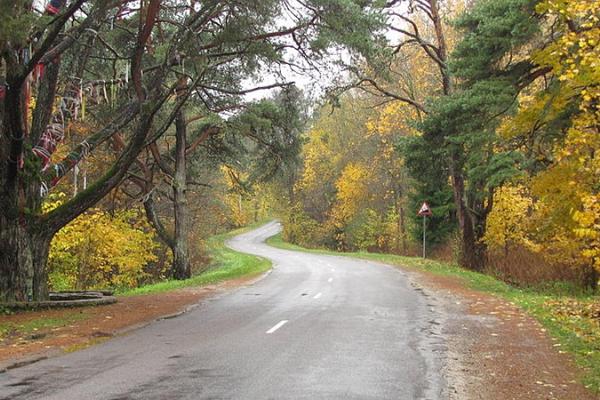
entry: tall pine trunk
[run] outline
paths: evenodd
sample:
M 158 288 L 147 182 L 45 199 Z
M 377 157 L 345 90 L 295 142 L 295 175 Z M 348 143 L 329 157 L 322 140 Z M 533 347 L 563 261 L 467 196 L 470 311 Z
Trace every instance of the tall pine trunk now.
M 471 270 L 481 270 L 483 267 L 484 256 L 485 250 L 483 249 L 476 232 L 471 214 L 467 208 L 465 196 L 465 184 L 463 174 L 455 151 L 454 150 L 449 163 L 454 202 L 456 209 L 456 216 L 459 224 L 460 244 L 459 264 Z
M 183 111 L 179 111 L 176 120 L 176 141 L 175 170 L 173 180 L 174 202 L 175 230 L 173 252 L 173 277 L 177 279 L 188 279 L 191 275 L 191 271 L 189 259 L 188 239 L 190 227 L 188 207 L 186 193 L 187 187 L 186 154 L 187 134 L 185 117 Z

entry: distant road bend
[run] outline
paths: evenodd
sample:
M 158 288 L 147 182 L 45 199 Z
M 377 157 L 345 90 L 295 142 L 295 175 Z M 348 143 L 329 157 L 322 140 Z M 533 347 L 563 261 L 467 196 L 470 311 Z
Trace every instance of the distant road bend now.
M 160 321 L 85 350 L 46 360 L 0 374 L 0 399 L 84 400 L 89 399 L 312 399 L 445 399 L 447 395 L 441 366 L 445 351 L 444 339 L 430 331 L 439 317 L 421 293 L 413 288 L 402 271 L 385 265 L 349 258 L 304 253 L 272 248 L 263 241 L 278 232 L 281 225 L 273 222 L 232 239 L 228 245 L 237 250 L 270 258 L 275 266 L 271 274 L 254 284 L 207 300 L 199 307 L 179 317 Z

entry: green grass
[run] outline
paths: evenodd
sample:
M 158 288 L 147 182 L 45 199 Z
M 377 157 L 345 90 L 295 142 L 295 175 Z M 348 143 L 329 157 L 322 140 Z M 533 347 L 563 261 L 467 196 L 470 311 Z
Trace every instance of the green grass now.
M 124 291 L 116 293 L 122 296 L 129 296 L 165 292 L 181 288 L 212 284 L 236 278 L 257 276 L 271 268 L 271 262 L 263 258 L 237 252 L 225 246 L 225 241 L 234 236 L 252 229 L 262 223 L 258 223 L 247 227 L 226 233 L 214 236 L 208 240 L 208 250 L 213 261 L 207 270 L 187 280 L 171 280 Z M 0 322 L 0 343 L 4 340 L 10 338 L 28 337 L 38 332 L 43 332 L 51 329 L 68 325 L 88 317 L 83 309 L 81 312 L 66 313 L 63 317 L 58 318 L 54 317 L 50 318 L 41 317 L 19 324 L 11 322 Z M 81 347 L 86 347 L 90 344 L 82 344 L 66 350 L 73 351 Z
M 256 276 L 266 271 L 271 268 L 271 262 L 264 258 L 237 252 L 225 246 L 225 241 L 236 235 L 243 233 L 252 229 L 261 223 L 257 223 L 244 228 L 211 237 L 207 243 L 209 253 L 213 261 L 207 270 L 186 280 L 170 280 L 123 291 L 117 293 L 118 295 L 125 296 L 159 293 L 187 287 L 192 287 L 213 284 L 231 279 Z
M 64 316 L 60 317 L 37 318 L 23 323 L 5 322 L 0 323 L 0 340 L 15 336 L 20 337 L 26 337 L 34 334 L 37 332 L 43 332 L 55 328 L 62 327 L 87 318 L 87 315 L 83 313 L 70 313 Z
M 270 245 L 280 248 L 321 254 L 349 256 L 432 273 L 440 275 L 454 277 L 462 281 L 469 288 L 501 297 L 519 306 L 539 321 L 547 331 L 560 345 L 560 350 L 572 354 L 576 362 L 584 371 L 582 383 L 593 392 L 600 393 L 600 320 L 580 312 L 600 302 L 600 297 L 557 284 L 534 288 L 520 288 L 509 285 L 489 275 L 471 271 L 448 263 L 411 257 L 404 257 L 395 255 L 363 252 L 343 253 L 321 249 L 306 249 L 283 241 L 281 235 L 277 235 L 267 240 Z

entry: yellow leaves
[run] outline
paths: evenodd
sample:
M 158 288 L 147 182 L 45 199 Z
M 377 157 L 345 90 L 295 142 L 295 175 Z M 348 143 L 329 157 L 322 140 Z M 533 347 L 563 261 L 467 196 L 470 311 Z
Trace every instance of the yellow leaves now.
M 531 56 L 532 61 L 542 67 L 550 67 L 552 74 L 559 82 L 550 89 L 536 81 L 519 98 L 519 110 L 515 116 L 506 118 L 497 132 L 506 138 L 524 137 L 528 151 L 546 154 L 544 161 L 551 160 L 551 164 L 531 178 L 530 213 L 531 223 L 525 232 L 511 230 L 511 235 L 523 234 L 527 239 L 539 244 L 540 251 L 553 261 L 577 266 L 593 264 L 600 269 L 598 259 L 600 255 L 599 232 L 600 211 L 597 204 L 600 190 L 600 108 L 600 2 L 593 0 L 546 0 L 537 4 L 537 11 L 547 17 L 552 30 L 545 33 L 550 42 Z M 491 243 L 503 244 L 505 229 L 512 225 L 513 209 L 503 205 L 508 200 L 500 198 L 494 207 L 486 236 Z M 537 130 L 550 128 L 558 120 L 564 128 L 556 127 L 557 132 L 548 132 L 561 137 L 550 143 L 538 143 Z M 517 208 L 523 205 L 514 193 L 508 204 Z M 569 114 L 564 110 L 575 110 Z
M 408 123 L 416 118 L 416 113 L 413 108 L 405 103 L 398 101 L 394 101 L 378 109 L 374 117 L 370 118 L 366 124 L 367 130 L 369 135 L 377 135 L 381 136 L 381 140 L 385 143 L 386 137 L 395 136 L 407 136 L 416 135 L 417 131 Z
M 574 96 L 580 96 L 581 100 L 579 107 L 582 114 L 587 114 L 594 117 L 597 124 L 600 112 L 598 106 L 600 99 L 600 48 L 598 44 L 600 37 L 600 26 L 582 23 L 576 32 L 571 31 L 566 25 L 568 20 L 570 24 L 576 24 L 576 21 L 583 21 L 593 16 L 597 20 L 597 16 L 600 12 L 600 7 L 597 2 L 590 3 L 583 1 L 575 7 L 568 8 L 569 1 L 562 4 L 569 9 L 563 28 L 565 33 L 554 42 L 536 54 L 533 59 L 543 65 L 551 66 L 554 73 L 562 83 L 561 91 L 572 91 Z
M 545 14 L 551 19 L 558 19 L 558 30 L 560 34 L 556 35 L 556 39 L 543 49 L 534 54 L 533 59 L 538 64 L 552 67 L 553 72 L 563 84 L 580 90 L 600 84 L 600 47 L 598 43 L 600 39 L 600 7 L 599 2 L 592 0 L 564 0 L 562 1 L 545 1 L 539 4 L 537 8 L 538 12 Z M 593 101 L 594 95 L 587 94 L 585 101 Z
M 531 250 L 535 250 L 537 246 L 529 239 L 528 234 L 529 229 L 528 220 L 531 216 L 533 209 L 533 201 L 524 186 L 505 185 L 497 190 L 494 195 L 494 200 L 492 212 L 488 215 L 486 230 L 483 240 L 490 248 L 504 249 L 513 244 L 521 245 Z
M 600 173 L 600 158 L 598 154 L 600 147 L 600 136 L 589 129 L 590 115 L 583 114 L 574 120 L 565 140 L 556 150 L 556 162 L 550 168 L 534 177 L 532 181 L 533 194 L 538 198 L 538 210 L 536 218 L 540 227 L 539 238 L 552 253 L 562 261 L 577 260 L 584 263 L 592 264 L 599 268 L 600 244 L 600 215 L 598 177 Z
M 154 253 L 157 246 L 153 239 L 153 235 L 142 216 L 135 210 L 118 211 L 113 214 L 97 209 L 93 209 L 79 217 L 58 232 L 52 241 L 48 263 L 50 274 L 51 286 L 56 289 L 80 289 L 110 287 L 133 287 L 145 276 L 144 267 L 149 263 L 157 259 Z
M 296 190 L 306 190 L 310 191 L 320 186 L 324 180 L 329 180 L 333 179 L 333 170 L 331 166 L 339 155 L 336 155 L 327 141 L 325 131 L 318 129 L 313 129 L 308 134 L 310 141 L 304 147 L 304 170 L 301 178 L 296 185 Z
M 62 192 L 52 192 L 47 196 L 42 204 L 42 211 L 45 213 L 50 212 L 58 207 L 63 203 L 66 198 L 66 194 Z
M 498 134 L 507 139 L 513 138 L 525 134 L 531 134 L 535 133 L 535 129 L 557 118 L 560 113 L 562 113 L 567 106 L 573 94 L 573 90 L 563 90 L 557 94 L 544 92 L 535 92 L 537 93 L 525 92 L 519 96 L 519 108 L 518 113 L 514 116 L 504 118 L 498 129 Z
M 337 200 L 335 205 L 331 212 L 331 216 L 334 222 L 341 226 L 354 216 L 369 199 L 369 183 L 372 178 L 370 170 L 366 165 L 358 163 L 349 163 L 343 170 L 336 183 L 337 194 L 336 196 Z
M 600 194 L 586 196 L 582 199 L 583 207 L 581 211 L 577 211 L 573 213 L 573 219 L 577 222 L 578 226 L 574 230 L 575 235 L 581 240 L 585 241 L 585 247 L 582 253 L 583 257 L 597 269 L 600 270 Z

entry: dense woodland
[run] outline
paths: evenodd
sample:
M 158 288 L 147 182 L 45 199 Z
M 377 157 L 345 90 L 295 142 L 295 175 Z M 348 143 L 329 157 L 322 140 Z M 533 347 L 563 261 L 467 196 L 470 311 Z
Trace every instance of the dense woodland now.
M 421 218 L 415 214 L 424 200 L 434 209 L 427 228 L 435 256 L 455 260 L 466 268 L 493 273 L 510 282 L 527 285 L 551 281 L 567 281 L 587 287 L 596 287 L 600 263 L 600 111 L 599 107 L 600 51 L 600 5 L 593 1 L 497 1 L 454 2 L 418 1 L 409 4 L 406 14 L 389 11 L 388 30 L 402 33 L 385 65 L 364 63 L 348 66 L 350 81 L 335 93 L 337 103 L 319 108 L 309 129 L 303 152 L 303 168 L 296 181 L 284 233 L 285 239 L 307 246 L 323 246 L 344 251 L 361 250 L 417 255 L 422 231 Z
M 9 301 L 45 300 L 50 290 L 133 287 L 164 279 L 186 279 L 208 266 L 204 243 L 211 235 L 271 217 L 282 219 L 284 239 L 302 246 L 419 255 L 422 224 L 416 213 L 423 200 L 433 207 L 427 228 L 431 256 L 453 260 L 467 268 L 491 273 L 511 282 L 524 285 L 563 280 L 595 289 L 600 266 L 600 5 L 595 0 L 447 0 L 339 0 L 183 1 L 155 0 L 41 1 L 1 1 L 0 48 L 0 300 Z

